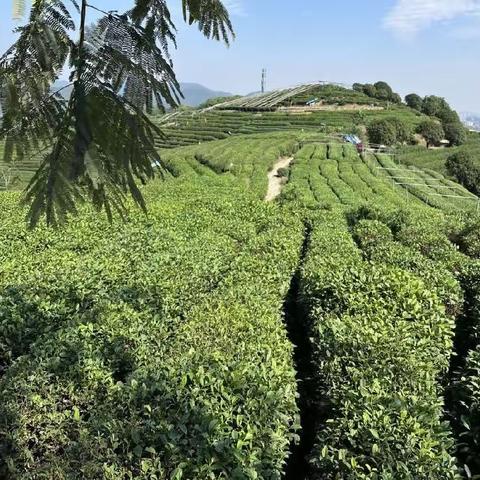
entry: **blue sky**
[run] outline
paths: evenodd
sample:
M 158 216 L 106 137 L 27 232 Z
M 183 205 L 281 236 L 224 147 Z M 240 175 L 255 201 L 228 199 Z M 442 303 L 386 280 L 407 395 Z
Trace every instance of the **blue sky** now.
M 180 0 L 171 0 L 170 4 L 177 13 L 179 32 L 179 50 L 173 55 L 179 80 L 201 83 L 211 88 L 244 94 L 259 89 L 261 68 L 268 69 L 268 88 L 275 88 L 309 81 L 324 80 L 343 83 L 387 81 L 402 95 L 412 92 L 445 96 L 457 110 L 480 112 L 480 62 L 478 48 L 480 37 L 480 0 L 338 0 L 334 1 L 324 0 L 225 0 L 230 8 L 237 35 L 236 41 L 229 47 L 204 39 L 194 28 L 183 25 L 179 16 Z M 11 0 L 0 0 L 0 51 L 4 50 L 12 41 Z M 92 4 L 104 9 L 125 10 L 134 0 L 90 0 Z

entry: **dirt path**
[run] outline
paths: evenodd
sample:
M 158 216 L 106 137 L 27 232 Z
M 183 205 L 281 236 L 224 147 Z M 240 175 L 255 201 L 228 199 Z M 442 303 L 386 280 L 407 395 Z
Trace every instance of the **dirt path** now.
M 278 172 L 281 168 L 286 168 L 290 165 L 293 160 L 293 157 L 281 157 L 274 166 L 272 170 L 268 174 L 268 189 L 267 194 L 265 198 L 266 201 L 272 201 L 280 195 L 283 183 L 281 178 L 277 176 Z

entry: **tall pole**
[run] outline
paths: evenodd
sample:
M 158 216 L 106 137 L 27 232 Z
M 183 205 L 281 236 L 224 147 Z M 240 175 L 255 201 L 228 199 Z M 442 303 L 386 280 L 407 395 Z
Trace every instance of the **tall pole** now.
M 266 74 L 267 72 L 265 68 L 263 69 L 262 70 L 262 74 L 261 91 L 263 93 L 265 93 L 266 89 Z

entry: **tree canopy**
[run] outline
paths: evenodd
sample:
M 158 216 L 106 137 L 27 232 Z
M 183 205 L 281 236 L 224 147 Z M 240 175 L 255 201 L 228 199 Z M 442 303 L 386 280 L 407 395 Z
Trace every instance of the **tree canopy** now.
M 0 59 L 0 98 L 3 115 L 0 125 L 0 138 L 5 140 L 4 159 L 12 162 L 43 151 L 43 162 L 26 189 L 25 201 L 29 206 L 28 220 L 33 227 L 44 215 L 48 224 L 57 225 L 69 214 L 76 212 L 79 201 L 90 200 L 99 209 L 104 209 L 110 219 L 115 211 L 123 216 L 126 212 L 126 198 L 129 193 L 143 210 L 147 209 L 138 185 L 155 176 L 155 165 L 163 165 L 154 145 L 154 137 L 162 134 L 146 115 L 155 107 L 176 106 L 181 96 L 180 88 L 175 75 L 169 49 L 176 46 L 176 29 L 166 0 L 132 0 L 132 8 L 125 12 L 107 11 L 91 31 L 87 31 L 88 11 L 101 9 L 85 0 L 38 0 L 33 3 L 27 22 L 17 29 L 18 39 Z M 228 11 L 220 0 L 181 0 L 184 21 L 191 25 L 195 24 L 206 37 L 230 43 L 234 34 Z M 65 100 L 58 92 L 52 93 L 52 87 L 67 62 L 70 69 L 71 97 Z
M 446 168 L 450 175 L 454 176 L 456 180 L 476 195 L 480 195 L 480 167 L 475 162 L 471 154 L 464 151 L 460 151 L 448 157 L 446 164 Z
M 372 144 L 391 146 L 398 143 L 405 143 L 410 141 L 412 136 L 412 132 L 409 126 L 403 121 L 395 117 L 389 117 L 371 122 L 367 129 L 367 132 L 369 140 Z
M 445 138 L 449 141 L 452 146 L 457 146 L 461 145 L 465 143 L 467 139 L 467 133 L 466 129 L 460 121 L 456 122 L 444 124 Z
M 441 124 L 437 121 L 433 119 L 427 119 L 420 124 L 417 130 L 417 133 L 421 134 L 425 139 L 427 143 L 427 147 L 434 145 L 438 145 L 444 139 L 445 133 L 443 128 Z
M 417 94 L 413 93 L 408 95 L 405 98 L 405 102 L 409 107 L 419 111 L 423 110 L 422 109 L 423 103 L 423 99 Z
M 392 89 L 389 84 L 383 81 L 379 81 L 374 84 L 363 84 L 357 83 L 353 84 L 353 90 L 361 92 L 370 97 L 380 100 L 387 101 L 399 104 L 402 101 L 400 96 L 396 93 Z

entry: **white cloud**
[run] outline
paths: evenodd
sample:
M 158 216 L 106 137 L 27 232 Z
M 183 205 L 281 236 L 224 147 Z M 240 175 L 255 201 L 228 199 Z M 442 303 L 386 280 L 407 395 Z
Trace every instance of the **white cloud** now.
M 476 15 L 480 15 L 480 0 L 397 0 L 396 4 L 384 20 L 384 26 L 389 29 L 402 36 L 410 36 L 415 34 L 419 31 L 430 26 L 435 23 L 440 22 L 446 22 L 460 17 Z

